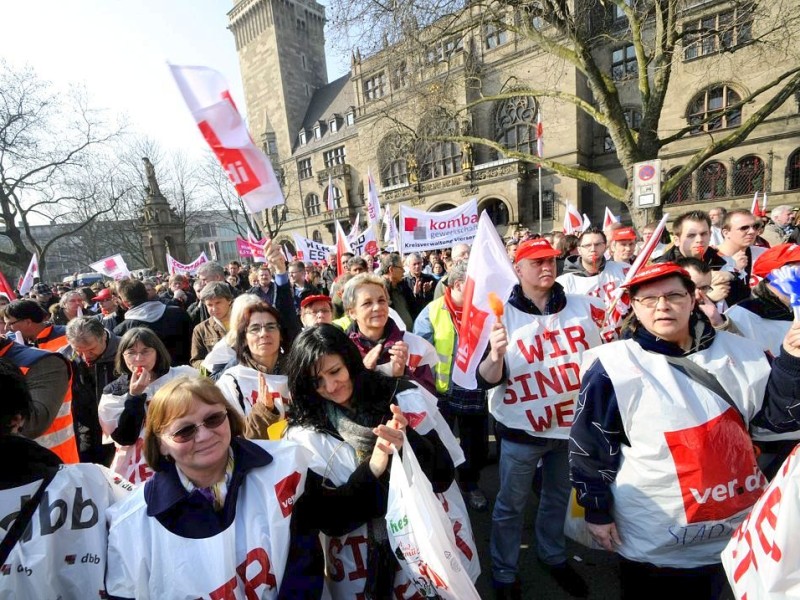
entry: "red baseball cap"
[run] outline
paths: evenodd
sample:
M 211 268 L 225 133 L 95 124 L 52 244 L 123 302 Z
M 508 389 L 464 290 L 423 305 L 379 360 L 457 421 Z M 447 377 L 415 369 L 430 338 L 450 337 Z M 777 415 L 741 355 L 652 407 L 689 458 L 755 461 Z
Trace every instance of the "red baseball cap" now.
M 783 243 L 775 246 L 767 250 L 760 255 L 754 263 L 752 272 L 757 276 L 763 278 L 767 276 L 772 270 L 778 269 L 790 263 L 800 262 L 800 245 L 787 243 Z
M 107 288 L 102 289 L 97 295 L 92 298 L 93 301 L 104 301 L 110 299 L 112 296 L 111 290 Z
M 302 299 L 300 305 L 300 309 L 304 308 L 309 305 L 318 302 L 325 302 L 332 306 L 332 301 L 330 297 L 326 295 L 311 295 Z
M 518 247 L 515 257 L 515 264 L 524 259 L 539 259 L 550 258 L 560 256 L 560 251 L 554 249 L 548 241 L 542 238 L 523 241 Z
M 673 262 L 664 262 L 645 266 L 626 284 L 622 287 L 630 288 L 655 281 L 670 276 L 676 275 L 690 282 L 692 281 L 689 273 L 683 268 Z
M 637 236 L 635 231 L 633 227 L 622 227 L 613 231 L 612 236 L 612 241 L 629 241 L 636 240 Z

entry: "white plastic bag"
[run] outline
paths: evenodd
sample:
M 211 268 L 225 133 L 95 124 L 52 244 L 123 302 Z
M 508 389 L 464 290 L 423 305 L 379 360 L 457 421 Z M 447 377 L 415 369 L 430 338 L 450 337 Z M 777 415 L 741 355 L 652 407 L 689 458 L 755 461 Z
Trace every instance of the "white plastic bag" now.
M 406 439 L 402 449 L 402 459 L 398 453 L 393 457 L 390 474 L 388 505 L 386 516 L 388 537 L 393 550 L 403 569 L 424 597 L 460 600 L 480 599 L 467 571 L 462 566 L 451 524 Z

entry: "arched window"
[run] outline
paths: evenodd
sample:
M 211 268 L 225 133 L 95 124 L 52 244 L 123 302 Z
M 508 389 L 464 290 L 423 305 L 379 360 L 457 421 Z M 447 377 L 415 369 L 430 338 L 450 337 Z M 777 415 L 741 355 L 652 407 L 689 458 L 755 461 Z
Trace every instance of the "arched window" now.
M 379 144 L 378 155 L 380 170 L 380 182 L 383 187 L 405 184 L 408 184 L 408 172 L 407 157 L 409 156 L 411 146 L 408 137 L 395 133 L 391 133 L 383 138 Z
M 537 106 L 534 98 L 530 96 L 518 96 L 498 103 L 495 114 L 495 139 L 507 149 L 529 154 L 536 154 L 536 120 Z
M 481 212 L 486 211 L 496 227 L 508 225 L 509 217 L 508 209 L 505 203 L 501 200 L 497 198 L 491 198 L 482 203 Z
M 335 185 L 330 188 L 333 190 L 333 195 L 334 205 L 336 209 L 341 208 L 342 198 L 342 191 Z M 329 203 L 328 200 L 328 195 L 329 191 L 327 186 L 323 194 L 325 206 L 325 210 L 328 210 Z
M 786 174 L 786 189 L 791 190 L 800 189 L 800 148 L 790 155 L 787 165 Z
M 688 112 L 688 121 L 692 128 L 691 134 L 697 134 L 741 125 L 741 106 L 737 106 L 741 100 L 740 96 L 730 86 L 724 85 L 710 88 L 698 95 L 691 103 Z
M 320 214 L 321 208 L 320 199 L 318 195 L 314 193 L 311 193 L 306 196 L 305 203 L 305 211 L 307 216 L 315 216 Z
M 734 195 L 750 195 L 757 191 L 764 191 L 764 163 L 758 156 L 748 156 L 737 161 L 734 170 L 733 177 Z
M 312 234 L 312 238 L 315 242 L 320 243 L 324 242 L 323 241 L 322 236 L 319 230 L 314 230 Z
M 461 172 L 461 160 L 462 152 L 459 144 L 455 142 L 440 141 L 432 138 L 451 136 L 457 135 L 458 130 L 455 121 L 446 114 L 445 110 L 441 109 L 427 115 L 422 119 L 418 131 L 418 140 L 415 151 L 419 168 L 419 177 L 422 181 L 451 175 Z
M 665 200 L 665 204 L 677 204 L 692 202 L 691 191 L 691 176 L 686 176 L 681 181 Z M 679 172 L 682 167 L 676 167 L 669 171 L 665 180 L 669 180 Z
M 700 200 L 705 200 L 723 197 L 727 196 L 726 181 L 727 183 L 727 170 L 723 164 L 719 162 L 712 162 L 703 166 L 699 171 L 698 184 L 698 195 Z
M 457 207 L 454 204 L 446 202 L 435 206 L 430 209 L 430 212 L 441 212 L 452 209 Z

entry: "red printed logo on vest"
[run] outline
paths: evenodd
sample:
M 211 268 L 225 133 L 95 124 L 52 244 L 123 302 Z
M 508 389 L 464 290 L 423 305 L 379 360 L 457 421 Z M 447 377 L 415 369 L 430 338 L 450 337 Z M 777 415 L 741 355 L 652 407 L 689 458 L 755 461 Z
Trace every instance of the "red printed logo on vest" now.
M 701 425 L 664 434 L 674 461 L 683 499 L 687 524 L 726 519 L 753 505 L 759 497 L 767 481 L 756 465 L 751 440 L 742 425 L 741 417 L 730 407 L 719 416 Z
M 279 482 L 275 486 L 275 493 L 280 505 L 281 511 L 284 517 L 288 517 L 292 513 L 297 487 L 300 482 L 301 476 L 299 472 L 294 472 Z
M 597 326 L 602 328 L 604 324 L 605 318 L 605 311 L 601 308 L 597 307 L 590 303 L 590 314 L 592 319 Z
M 427 416 L 427 412 L 415 413 L 405 412 L 403 413 L 407 420 L 409 425 L 412 429 L 416 429 L 422 422 Z

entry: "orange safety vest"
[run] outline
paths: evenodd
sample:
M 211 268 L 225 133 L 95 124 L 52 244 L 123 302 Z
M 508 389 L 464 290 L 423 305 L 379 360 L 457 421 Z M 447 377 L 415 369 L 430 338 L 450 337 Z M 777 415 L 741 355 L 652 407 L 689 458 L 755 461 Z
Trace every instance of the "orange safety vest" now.
M 71 406 L 72 400 L 72 371 L 68 361 L 64 360 L 68 367 L 69 381 L 63 402 L 55 418 L 47 430 L 34 441 L 56 453 L 65 464 L 75 464 L 80 462 L 75 435 Z M 6 357 L 18 367 L 25 376 L 33 365 L 41 359 L 49 355 L 53 355 L 64 358 L 58 354 L 24 346 L 15 342 L 11 342 L 0 349 L 0 357 Z
M 56 352 L 69 343 L 64 332 L 55 331 L 55 326 L 51 324 L 42 331 L 33 342 L 36 348 L 52 352 Z

